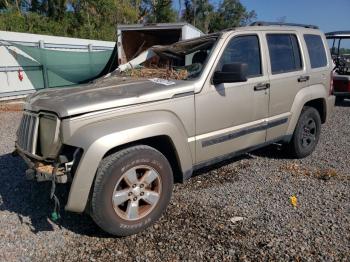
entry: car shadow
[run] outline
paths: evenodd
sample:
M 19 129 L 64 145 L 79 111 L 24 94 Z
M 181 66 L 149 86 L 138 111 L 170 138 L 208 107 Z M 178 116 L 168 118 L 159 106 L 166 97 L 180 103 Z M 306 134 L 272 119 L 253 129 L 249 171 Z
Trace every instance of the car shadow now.
M 256 150 L 249 153 L 249 154 L 254 156 L 267 158 L 272 159 L 282 159 L 289 160 L 293 159 L 283 147 L 279 144 L 272 144 L 267 146 Z
M 227 165 L 229 165 L 242 160 L 250 160 L 255 158 L 256 157 L 262 157 L 272 159 L 293 159 L 282 147 L 280 144 L 273 144 L 266 146 L 251 152 L 230 158 L 226 159 L 215 164 L 209 166 L 203 167 L 195 171 L 192 177 L 200 176 L 216 169 L 218 169 Z
M 15 157 L 10 154 L 0 155 L 0 211 L 3 211 L 16 214 L 20 223 L 29 227 L 34 234 L 46 231 L 55 231 L 54 224 L 78 234 L 104 238 L 113 237 L 100 229 L 87 214 L 77 214 L 64 211 L 64 206 L 68 198 L 69 186 L 65 185 L 57 185 L 56 194 L 60 200 L 61 204 L 60 214 L 61 218 L 57 222 L 51 221 L 50 216 L 53 211 L 54 203 L 50 198 L 51 182 L 38 183 L 34 181 L 26 181 L 25 174 L 28 165 L 19 157 Z M 203 175 L 213 170 L 239 161 L 252 159 L 256 156 L 280 159 L 284 158 L 276 145 L 272 145 L 265 148 L 246 154 L 227 159 L 216 164 L 201 168 L 195 172 L 192 177 Z
M 212 171 L 228 165 L 233 164 L 242 160 L 254 159 L 253 158 L 253 157 L 247 154 L 242 154 L 244 155 L 237 156 L 223 160 L 217 163 L 203 167 L 199 168 L 198 170 L 194 171 L 191 177 L 192 178 L 199 176 L 204 175 Z
M 50 218 L 52 211 L 53 213 L 54 204 L 50 198 L 51 182 L 38 183 L 33 181 L 27 181 L 25 177 L 25 171 L 27 167 L 24 161 L 19 157 L 14 157 L 10 154 L 0 155 L 0 211 L 3 211 L 16 214 L 20 223 L 28 226 L 33 233 L 54 230 L 54 224 L 67 229 L 78 234 L 99 237 L 111 237 L 99 228 L 87 214 L 77 214 L 64 211 L 64 207 L 68 194 L 68 186 L 64 185 L 57 185 L 56 193 L 61 203 L 61 208 L 60 212 L 61 218 L 57 222 L 53 222 Z

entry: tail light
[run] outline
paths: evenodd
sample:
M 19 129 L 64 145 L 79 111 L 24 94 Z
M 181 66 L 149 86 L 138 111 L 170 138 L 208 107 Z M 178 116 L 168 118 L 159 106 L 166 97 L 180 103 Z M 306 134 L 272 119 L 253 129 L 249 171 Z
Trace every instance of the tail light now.
M 334 87 L 334 71 L 331 71 L 330 76 L 330 82 L 329 95 L 333 95 Z

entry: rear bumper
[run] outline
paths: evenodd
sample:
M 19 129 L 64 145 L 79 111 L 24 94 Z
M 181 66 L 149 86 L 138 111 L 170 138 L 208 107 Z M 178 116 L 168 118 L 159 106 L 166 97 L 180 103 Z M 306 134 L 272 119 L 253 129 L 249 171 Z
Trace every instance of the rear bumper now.
M 333 80 L 334 92 L 335 95 L 338 96 L 350 96 L 350 75 L 336 75 Z
M 335 104 L 335 96 L 333 95 L 331 96 L 329 96 L 326 100 L 327 106 L 327 110 L 326 121 L 328 121 L 332 115 L 334 110 Z

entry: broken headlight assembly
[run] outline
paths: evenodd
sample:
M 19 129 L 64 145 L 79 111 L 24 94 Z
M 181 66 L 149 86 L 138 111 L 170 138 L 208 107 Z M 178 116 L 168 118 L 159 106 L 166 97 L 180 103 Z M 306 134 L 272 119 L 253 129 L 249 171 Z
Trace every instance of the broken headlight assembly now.
M 62 143 L 60 136 L 60 121 L 57 116 L 49 114 L 41 114 L 39 119 L 38 138 L 37 151 L 37 155 L 39 155 L 46 159 L 55 159 L 59 152 Z

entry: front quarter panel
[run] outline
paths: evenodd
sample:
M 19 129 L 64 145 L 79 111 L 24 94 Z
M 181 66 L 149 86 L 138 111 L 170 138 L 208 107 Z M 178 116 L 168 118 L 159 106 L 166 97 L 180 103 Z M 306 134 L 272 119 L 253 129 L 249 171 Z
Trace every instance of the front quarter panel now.
M 176 115 L 169 111 L 151 111 L 122 116 L 90 124 L 77 130 L 71 138 L 65 142 L 66 144 L 83 148 L 84 152 L 74 177 L 70 191 L 68 201 L 66 206 L 66 210 L 77 212 L 83 212 L 87 202 L 91 186 L 92 186 L 95 174 L 101 160 L 108 151 L 118 146 L 143 139 L 163 135 L 168 136 L 172 141 L 176 149 L 182 171 L 191 170 L 193 162 L 190 148 L 187 141 L 188 134 L 182 123 Z

